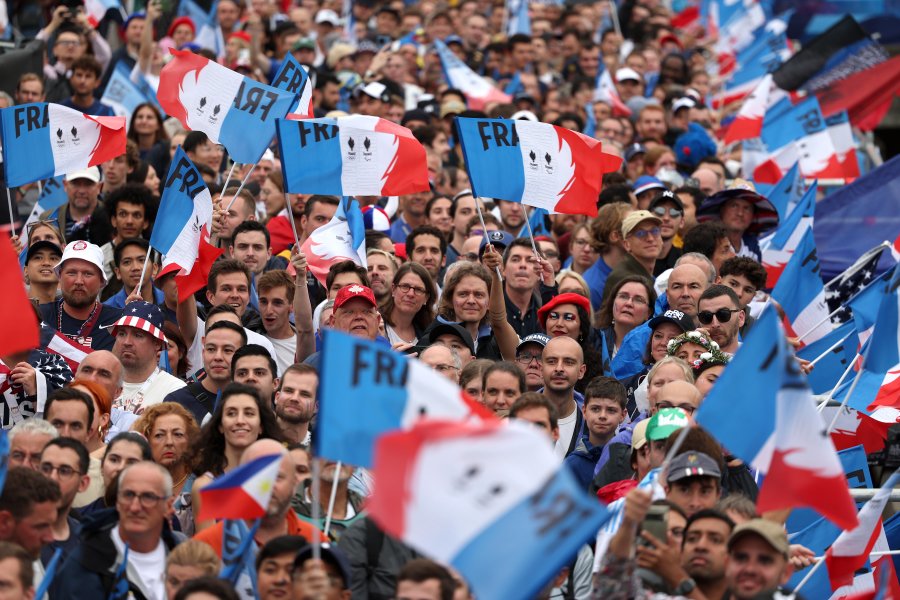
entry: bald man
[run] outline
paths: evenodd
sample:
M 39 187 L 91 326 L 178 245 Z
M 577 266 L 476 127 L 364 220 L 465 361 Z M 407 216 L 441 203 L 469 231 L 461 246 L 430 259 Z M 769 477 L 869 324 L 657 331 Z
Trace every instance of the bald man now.
M 559 438 L 555 446 L 556 454 L 562 458 L 573 452 L 584 430 L 585 425 L 581 410 L 583 396 L 575 391 L 575 386 L 586 372 L 583 351 L 579 343 L 567 336 L 560 336 L 550 340 L 544 349 L 542 355 L 542 373 L 544 381 L 543 395 L 555 405 L 560 416 L 558 420 Z
M 266 515 L 262 519 L 254 540 L 260 547 L 272 539 L 284 535 L 297 535 L 309 540 L 319 533 L 313 525 L 300 520 L 291 508 L 291 500 L 298 482 L 295 464 L 287 449 L 279 442 L 269 439 L 261 439 L 248 446 L 241 457 L 241 466 L 261 457 L 272 455 L 282 455 L 277 478 L 273 483 L 273 490 Z M 211 546 L 221 558 L 222 554 L 223 522 L 221 522 L 198 533 L 194 538 Z M 248 523 L 248 528 L 253 526 L 252 519 Z
M 681 408 L 690 418 L 699 407 L 702 398 L 700 393 L 694 385 L 684 381 L 676 380 L 665 384 L 655 393 L 655 406 L 653 412 L 654 414 L 662 409 L 669 408 Z
M 724 186 L 724 180 L 720 178 L 716 172 L 709 168 L 701 167 L 696 170 L 690 177 L 697 180 L 699 188 L 704 195 L 708 197 L 722 190 Z

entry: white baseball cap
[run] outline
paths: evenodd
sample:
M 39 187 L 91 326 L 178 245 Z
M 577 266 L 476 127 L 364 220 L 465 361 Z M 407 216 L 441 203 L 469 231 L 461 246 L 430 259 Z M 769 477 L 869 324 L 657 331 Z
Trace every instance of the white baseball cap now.
M 87 179 L 95 183 L 99 183 L 101 178 L 100 170 L 96 165 L 85 169 L 77 170 L 66 174 L 65 181 L 73 181 L 79 179 Z
M 317 12 L 315 19 L 315 24 L 329 23 L 335 26 L 341 25 L 341 20 L 335 11 L 328 9 L 322 9 Z
M 62 266 L 68 259 L 80 259 L 95 265 L 99 270 L 105 286 L 107 279 L 103 267 L 103 253 L 100 247 L 92 243 L 81 240 L 77 240 L 68 243 L 63 252 L 61 260 L 54 268 L 55 273 L 59 278 Z
M 642 80 L 641 76 L 634 70 L 628 67 L 624 67 L 616 70 L 616 81 L 619 82 L 630 80 L 641 82 Z

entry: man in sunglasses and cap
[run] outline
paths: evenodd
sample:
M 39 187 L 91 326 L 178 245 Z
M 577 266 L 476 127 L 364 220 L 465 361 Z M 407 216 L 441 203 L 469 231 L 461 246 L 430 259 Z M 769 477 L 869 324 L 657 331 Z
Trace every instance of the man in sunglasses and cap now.
M 712 338 L 724 353 L 732 355 L 737 351 L 740 345 L 738 338 L 738 333 L 746 318 L 738 297 L 730 287 L 718 283 L 707 288 L 699 297 L 697 318 L 701 327 L 707 330 Z

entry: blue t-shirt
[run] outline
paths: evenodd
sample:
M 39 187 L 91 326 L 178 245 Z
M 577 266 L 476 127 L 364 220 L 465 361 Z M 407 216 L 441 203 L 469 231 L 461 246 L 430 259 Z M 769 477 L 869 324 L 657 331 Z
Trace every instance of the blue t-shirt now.
M 86 109 L 73 103 L 70 97 L 59 104 L 91 116 L 116 116 L 114 110 L 110 106 L 103 103 L 96 99 L 91 106 Z

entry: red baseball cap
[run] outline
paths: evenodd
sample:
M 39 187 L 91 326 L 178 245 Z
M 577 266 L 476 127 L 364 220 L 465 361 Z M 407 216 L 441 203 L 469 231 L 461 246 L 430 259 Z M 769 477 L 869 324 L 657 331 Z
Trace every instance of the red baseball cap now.
M 373 291 L 368 287 L 358 284 L 353 284 L 344 287 L 339 290 L 334 302 L 333 309 L 337 310 L 347 302 L 356 298 L 360 298 L 365 300 L 370 303 L 375 308 L 377 304 Z

